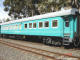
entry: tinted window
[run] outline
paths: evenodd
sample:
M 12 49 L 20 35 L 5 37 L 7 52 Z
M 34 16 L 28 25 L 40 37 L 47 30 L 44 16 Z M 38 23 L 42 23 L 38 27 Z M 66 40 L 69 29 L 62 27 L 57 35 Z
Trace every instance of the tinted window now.
M 25 28 L 27 28 L 27 24 L 25 24 Z
M 21 23 L 19 26 L 19 29 L 21 29 Z
M 33 28 L 36 28 L 36 23 L 33 23 Z
M 69 21 L 65 21 L 65 26 L 68 27 L 69 27 Z
M 32 28 L 32 23 L 29 23 L 29 28 Z
M 18 29 L 18 25 L 17 24 L 15 28 Z
M 53 20 L 52 23 L 52 27 L 57 27 L 58 23 L 57 24 L 57 20 Z
M 49 21 L 45 21 L 45 27 L 49 27 Z
M 39 22 L 39 28 L 42 28 L 43 26 L 43 22 Z

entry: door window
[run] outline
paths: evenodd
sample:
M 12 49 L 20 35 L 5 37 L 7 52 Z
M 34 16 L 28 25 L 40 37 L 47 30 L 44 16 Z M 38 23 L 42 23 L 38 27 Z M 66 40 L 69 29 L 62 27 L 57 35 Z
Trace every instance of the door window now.
M 69 20 L 66 20 L 65 22 L 65 26 L 68 27 L 69 27 Z

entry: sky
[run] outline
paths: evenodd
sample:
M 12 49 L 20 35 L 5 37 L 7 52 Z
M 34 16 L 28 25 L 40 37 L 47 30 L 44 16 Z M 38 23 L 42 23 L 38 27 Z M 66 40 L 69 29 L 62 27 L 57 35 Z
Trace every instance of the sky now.
M 5 13 L 3 4 L 4 0 L 0 0 L 0 20 L 6 19 L 11 17 L 9 15 L 8 17 L 8 12 L 6 12 Z

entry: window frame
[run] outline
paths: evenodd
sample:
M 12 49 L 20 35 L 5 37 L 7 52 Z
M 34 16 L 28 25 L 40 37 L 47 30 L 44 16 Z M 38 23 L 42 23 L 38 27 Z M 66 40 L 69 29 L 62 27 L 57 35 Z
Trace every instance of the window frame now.
M 32 24 L 32 27 L 30 28 L 30 25 L 29 26 L 30 22 L 29 24 L 28 22 L 29 28 L 29 29 L 33 29 L 31 28 L 33 28 L 33 23 L 30 23 Z
M 8 30 L 8 26 L 6 26 L 6 30 Z
M 44 28 L 49 28 L 50 26 L 48 24 L 48 27 L 45 27 L 45 22 L 51 23 L 49 22 L 51 21 L 44 21 Z
M 13 30 L 16 30 L 16 25 L 14 25 L 15 29 Z
M 34 29 L 38 28 L 37 27 L 37 23 L 35 22 L 34 21 L 32 25 L 33 29 Z M 36 27 L 34 28 L 34 23 L 36 24 Z
M 24 26 L 25 29 L 29 28 L 28 27 L 28 23 L 25 23 Z M 27 24 L 27 28 L 25 28 L 25 24 Z
M 22 26 L 21 28 L 21 24 L 19 24 L 19 30 L 21 30 Z
M 39 21 L 38 24 L 38 28 L 40 29 L 44 27 L 44 25 L 43 21 Z M 39 27 L 39 23 L 42 22 L 42 27 Z
M 51 21 L 51 27 L 53 28 L 58 28 L 58 19 L 55 19 Z M 57 21 L 57 26 L 55 27 L 53 25 L 53 21 Z
M 18 30 L 18 25 L 16 25 L 16 30 Z

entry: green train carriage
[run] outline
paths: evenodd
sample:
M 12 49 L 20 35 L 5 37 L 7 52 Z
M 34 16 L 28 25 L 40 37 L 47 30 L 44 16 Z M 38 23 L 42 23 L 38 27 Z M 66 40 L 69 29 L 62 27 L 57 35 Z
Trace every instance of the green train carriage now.
M 29 39 L 29 37 L 33 39 L 33 40 L 37 39 L 38 40 L 37 38 L 41 38 L 39 40 L 46 44 L 59 45 L 69 46 L 70 45 L 79 46 L 80 43 L 79 36 L 80 31 L 79 33 L 80 27 L 79 29 L 80 20 L 76 18 L 79 17 L 75 14 L 79 11 L 78 10 L 73 8 L 74 9 L 63 10 L 55 12 L 53 12 L 45 14 L 35 16 L 22 19 L 12 21 L 6 22 L 1 24 L 1 35 L 10 36 L 11 36 L 11 35 L 16 37 L 17 39 L 17 36 L 22 38 L 24 37 L 28 37 Z

